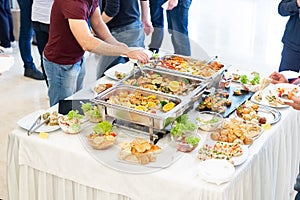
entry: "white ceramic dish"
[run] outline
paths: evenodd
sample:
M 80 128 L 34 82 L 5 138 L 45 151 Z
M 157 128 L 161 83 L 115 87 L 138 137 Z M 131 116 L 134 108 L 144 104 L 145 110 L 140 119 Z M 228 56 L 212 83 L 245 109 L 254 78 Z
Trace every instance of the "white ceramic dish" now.
M 231 158 L 232 162 L 233 160 L 234 166 L 238 166 L 244 163 L 247 159 L 249 155 L 249 150 L 248 146 L 244 145 L 241 145 L 241 146 L 243 153 L 241 156 L 233 157 Z
M 97 80 L 95 84 L 92 84 L 91 88 L 90 88 L 92 92 L 93 92 L 95 96 L 99 94 L 95 89 L 99 84 L 110 84 L 114 85 L 115 83 L 115 81 L 111 80 L 104 80 L 98 79 L 100 80 Z
M 278 95 L 279 97 L 279 93 L 276 91 L 281 88 L 285 90 L 287 92 L 292 91 L 294 89 L 298 91 L 299 92 L 295 92 L 294 95 L 298 97 L 300 96 L 300 89 L 298 85 L 296 85 L 285 83 L 279 83 L 281 84 L 276 84 L 274 87 L 274 93 Z M 286 98 L 278 97 L 284 102 L 294 102 L 291 100 Z
M 270 85 L 263 90 L 262 91 L 258 91 L 251 97 L 251 101 L 258 104 L 274 108 L 284 108 L 289 107 L 288 105 L 284 104 L 280 104 L 274 105 L 270 104 L 266 98 L 267 95 L 275 95 L 276 97 L 276 92 L 275 85 L 272 84 Z M 260 93 L 262 97 L 262 100 L 258 101 L 256 98 Z
M 99 151 L 92 148 L 88 143 L 87 138 L 87 134 L 79 134 L 79 137 L 84 147 L 90 154 L 93 158 L 111 169 L 125 173 L 136 174 L 140 174 L 151 173 L 168 167 L 171 165 L 184 155 L 184 153 L 177 151 L 177 149 L 166 140 L 165 144 L 163 139 L 159 141 L 157 145 L 161 147 L 162 151 L 158 153 L 155 162 L 151 162 L 145 165 L 130 162 L 119 159 L 118 155 L 121 149 L 118 145 L 120 142 L 127 141 L 132 141 L 136 137 L 141 137 L 135 132 L 128 132 L 128 134 L 126 130 L 119 131 L 117 130 L 115 131 L 118 135 L 116 143 L 107 149 Z M 143 137 L 149 138 L 149 136 L 143 135 Z
M 134 64 L 132 62 L 128 62 L 126 63 L 121 63 L 114 66 L 110 68 L 104 72 L 105 76 L 114 80 L 119 81 L 119 79 L 115 76 L 115 72 L 117 71 L 121 73 L 125 73 L 127 75 L 132 71 L 133 67 Z
M 235 170 L 234 166 L 227 161 L 226 160 L 214 159 L 210 159 L 201 162 L 198 169 L 198 175 L 204 180 L 211 183 L 215 183 L 215 184 L 219 185 L 226 182 L 230 181 L 233 177 L 235 172 Z
M 34 112 L 24 117 L 17 122 L 18 125 L 23 128 L 27 130 L 29 130 L 32 125 L 39 115 L 43 115 L 41 114 L 48 112 L 44 110 L 40 110 L 35 112 Z M 50 126 L 45 124 L 34 131 L 36 132 L 52 132 L 59 129 L 61 128 L 58 125 L 54 126 Z

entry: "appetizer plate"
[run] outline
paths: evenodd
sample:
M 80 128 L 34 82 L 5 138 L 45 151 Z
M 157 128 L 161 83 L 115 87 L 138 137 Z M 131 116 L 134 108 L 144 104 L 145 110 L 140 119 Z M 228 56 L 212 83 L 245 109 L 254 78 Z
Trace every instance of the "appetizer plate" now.
M 227 161 L 226 160 L 214 159 L 209 159 L 211 160 L 206 160 L 200 163 L 198 170 L 198 175 L 205 181 L 219 185 L 226 182 L 230 181 L 234 175 L 235 171 L 235 170 L 234 166 Z
M 238 156 L 234 156 L 229 158 L 229 159 L 230 161 L 227 160 L 228 157 L 219 150 L 213 149 L 214 146 L 217 142 L 218 141 L 215 141 L 208 139 L 204 145 L 199 150 L 197 155 L 201 162 L 204 162 L 203 159 L 206 161 L 207 160 L 225 160 L 230 163 L 234 166 L 238 166 L 244 163 L 247 159 L 249 155 L 249 150 L 248 145 L 239 145 L 242 151 L 242 154 Z M 230 151 L 231 148 L 230 147 L 226 148 L 226 146 L 233 145 L 231 146 L 238 145 L 238 144 L 223 142 L 218 142 L 220 144 L 225 144 L 223 148 L 223 150 Z M 223 156 L 225 157 L 221 158 L 219 158 Z M 235 154 L 234 152 L 231 153 Z M 221 156 L 218 158 L 216 157 Z
M 92 92 L 93 92 L 95 96 L 104 91 L 107 89 L 109 88 L 106 88 L 105 90 L 105 85 L 110 85 L 111 83 L 112 87 L 115 83 L 115 81 L 109 80 L 104 80 L 98 79 L 100 80 L 97 80 L 95 84 L 92 84 L 91 88 L 90 88 Z
M 39 110 L 24 117 L 17 122 L 18 125 L 24 129 L 29 130 L 32 125 L 38 117 L 38 116 L 43 114 L 47 112 L 48 111 L 43 110 Z M 58 125 L 54 126 L 50 126 L 45 124 L 34 131 L 36 132 L 52 132 L 57 130 L 61 128 Z
M 295 96 L 299 97 L 300 95 L 300 89 L 298 85 L 289 84 L 287 83 L 279 83 L 281 84 L 277 84 L 274 86 L 274 90 L 273 93 L 277 95 L 283 102 L 293 102 L 292 100 L 288 98 L 289 94 L 293 95 L 291 96 Z M 284 95 L 286 95 L 286 98 L 284 98 Z
M 105 71 L 104 75 L 114 80 L 119 81 L 119 79 L 115 76 L 115 72 L 118 72 L 123 73 L 127 76 L 132 71 L 133 67 L 133 63 L 132 62 L 129 62 L 125 63 L 120 63 L 112 67 Z
M 234 166 L 238 166 L 244 163 L 247 159 L 249 155 L 249 150 L 248 146 L 244 145 L 241 145 L 242 151 L 243 149 L 243 154 L 241 156 L 233 157 L 231 158 L 232 162 L 233 160 Z
M 261 105 L 274 108 L 285 108 L 290 106 L 285 104 L 284 103 L 281 98 L 277 97 L 275 86 L 276 85 L 272 85 L 274 84 L 270 85 L 263 90 L 262 91 L 258 91 L 251 97 L 251 101 L 260 105 Z M 267 97 L 273 97 L 273 100 L 271 101 L 267 100 Z M 259 95 L 261 98 L 261 100 L 258 99 Z M 281 102 L 283 103 L 278 103 Z
M 257 114 L 257 116 L 261 117 L 265 117 L 266 119 L 266 123 L 274 124 L 278 122 L 281 118 L 281 114 L 280 111 L 276 110 L 276 109 L 265 106 L 259 106 Z M 235 110 L 235 116 L 238 117 L 239 117 L 236 112 Z
M 170 166 L 180 158 L 184 155 L 184 153 L 177 151 L 175 147 L 165 140 L 165 142 L 160 140 L 157 145 L 163 149 L 160 153 L 157 153 L 156 161 L 144 165 L 140 164 L 134 163 L 119 159 L 119 152 L 122 150 L 119 146 L 120 143 L 126 141 L 131 141 L 137 137 L 143 137 L 149 139 L 149 136 L 143 135 L 144 134 L 139 135 L 136 133 L 134 138 L 132 131 L 128 134 L 126 130 L 117 128 L 119 129 L 113 131 L 119 135 L 117 137 L 116 144 L 115 144 L 108 148 L 103 150 L 95 150 L 89 145 L 86 137 L 89 133 L 84 134 L 79 134 L 79 137 L 84 147 L 87 151 L 95 160 L 108 167 L 114 170 L 126 173 L 135 174 L 140 174 L 151 173 L 166 168 Z

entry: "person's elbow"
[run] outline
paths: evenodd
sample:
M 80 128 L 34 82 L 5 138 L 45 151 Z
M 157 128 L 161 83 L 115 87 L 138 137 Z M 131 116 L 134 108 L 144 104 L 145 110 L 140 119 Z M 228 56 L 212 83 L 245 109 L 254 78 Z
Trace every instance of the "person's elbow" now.
M 81 47 L 84 51 L 88 51 L 90 52 L 95 48 L 95 44 L 93 36 L 92 37 L 86 38 L 79 42 Z

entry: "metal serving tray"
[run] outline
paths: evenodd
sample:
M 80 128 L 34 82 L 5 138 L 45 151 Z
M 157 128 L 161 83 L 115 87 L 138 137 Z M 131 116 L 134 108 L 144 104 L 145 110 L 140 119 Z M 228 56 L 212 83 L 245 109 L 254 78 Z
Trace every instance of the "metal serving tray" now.
M 175 120 L 175 118 L 182 114 L 186 109 L 187 104 L 180 98 L 169 95 L 132 86 L 119 84 L 105 91 L 95 98 L 91 100 L 96 103 L 105 116 L 109 116 L 115 118 L 130 122 L 143 125 L 160 130 L 165 128 L 168 125 Z M 119 94 L 123 92 L 127 92 L 130 94 L 137 92 L 141 93 L 145 96 L 154 95 L 156 96 L 158 100 L 162 100 L 167 99 L 175 103 L 175 107 L 171 110 L 166 112 L 158 111 L 155 113 L 143 111 L 128 107 L 123 105 L 119 105 L 108 102 L 108 99 Z
M 149 64 L 151 67 L 158 68 L 162 70 L 167 71 L 173 73 L 180 74 L 184 74 L 193 77 L 197 78 L 201 78 L 205 80 L 209 79 L 213 79 L 220 74 L 221 74 L 230 66 L 219 62 L 217 62 L 224 66 L 223 67 L 216 71 L 206 76 L 197 74 L 193 74 L 193 66 L 203 64 L 204 66 L 199 69 L 200 71 L 205 69 L 208 65 L 216 61 L 213 60 L 209 61 L 208 61 L 196 59 L 192 57 L 188 56 L 185 56 L 174 54 L 170 55 L 166 55 L 160 58 L 153 61 Z M 184 59 L 188 62 L 188 67 L 187 65 L 186 70 L 178 70 L 165 67 L 162 66 L 162 62 L 167 59 L 173 57 L 178 57 Z
M 137 87 L 162 93 L 175 96 L 189 101 L 195 99 L 201 91 L 205 89 L 207 85 L 207 81 L 201 78 L 197 77 L 193 77 L 183 74 L 175 73 L 170 71 L 166 71 L 145 66 L 141 69 L 138 69 L 124 79 L 120 81 L 120 84 L 131 85 Z M 168 82 L 169 84 L 174 81 L 181 83 L 186 85 L 185 90 L 181 90 L 173 92 L 168 87 Z M 161 83 L 156 83 L 160 78 L 163 80 Z M 158 78 L 153 78 L 153 75 L 160 77 Z

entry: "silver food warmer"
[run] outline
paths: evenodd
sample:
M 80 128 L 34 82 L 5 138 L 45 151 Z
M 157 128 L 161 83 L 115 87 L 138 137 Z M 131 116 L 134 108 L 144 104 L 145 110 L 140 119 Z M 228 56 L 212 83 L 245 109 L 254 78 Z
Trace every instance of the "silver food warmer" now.
M 132 73 L 124 78 L 123 80 L 119 81 L 119 84 L 131 85 L 137 87 L 144 87 L 137 84 L 139 83 L 132 82 L 132 80 L 137 80 L 141 78 L 143 79 L 146 78 L 147 80 L 149 74 L 155 74 L 159 76 L 162 80 L 166 82 L 166 79 L 170 82 L 174 81 L 182 83 L 182 82 L 186 84 L 186 90 L 185 90 L 181 92 L 182 93 L 178 92 L 173 93 L 172 91 L 168 90 L 161 90 L 160 86 L 156 87 L 156 83 L 152 83 L 145 81 L 147 82 L 143 85 L 148 85 L 152 86 L 152 85 L 156 88 L 154 89 L 145 88 L 148 90 L 154 91 L 162 93 L 167 93 L 168 95 L 172 95 L 178 97 L 183 100 L 190 105 L 192 104 L 201 97 L 202 93 L 207 86 L 209 82 L 207 80 L 197 77 L 187 76 L 189 75 L 183 74 L 175 73 L 171 71 L 166 71 L 145 66 L 144 67 L 137 69 Z
M 131 86 L 122 84 L 118 84 L 100 94 L 95 98 L 91 100 L 97 104 L 97 105 L 102 114 L 103 119 L 105 120 L 107 116 L 114 118 L 123 120 L 129 122 L 142 125 L 149 127 L 150 141 L 154 142 L 153 141 L 154 128 L 155 129 L 159 130 L 163 129 L 172 122 L 179 116 L 187 109 L 188 102 L 184 99 L 170 95 Z M 109 102 L 108 100 L 110 97 L 114 97 L 118 95 L 123 92 L 128 92 L 129 94 L 137 92 L 142 93 L 144 96 L 155 95 L 158 100 L 162 100 L 167 99 L 175 103 L 175 107 L 171 110 L 166 112 L 159 111 L 155 113 L 138 110 L 134 108 Z
M 217 58 L 217 56 L 212 59 L 207 61 L 194 58 L 190 56 L 185 56 L 174 54 L 169 54 L 171 55 L 166 55 L 160 58 L 154 58 L 150 63 L 146 64 L 151 67 L 161 69 L 159 70 L 167 71 L 174 74 L 183 74 L 196 78 L 200 78 L 205 80 L 209 83 L 208 86 L 208 87 L 212 85 L 216 80 L 221 78 L 221 76 L 224 72 L 226 70 L 231 66 L 223 63 L 219 63 L 224 66 L 210 75 L 206 76 L 192 74 L 191 71 L 193 70 L 191 70 L 193 63 L 196 64 L 196 63 L 203 64 L 203 68 L 199 70 L 204 70 L 206 66 L 210 64 L 216 60 Z M 179 57 L 185 59 L 189 64 L 189 70 L 186 72 L 181 71 L 168 68 L 164 67 L 161 66 L 161 62 L 165 59 L 173 57 L 174 56 Z

